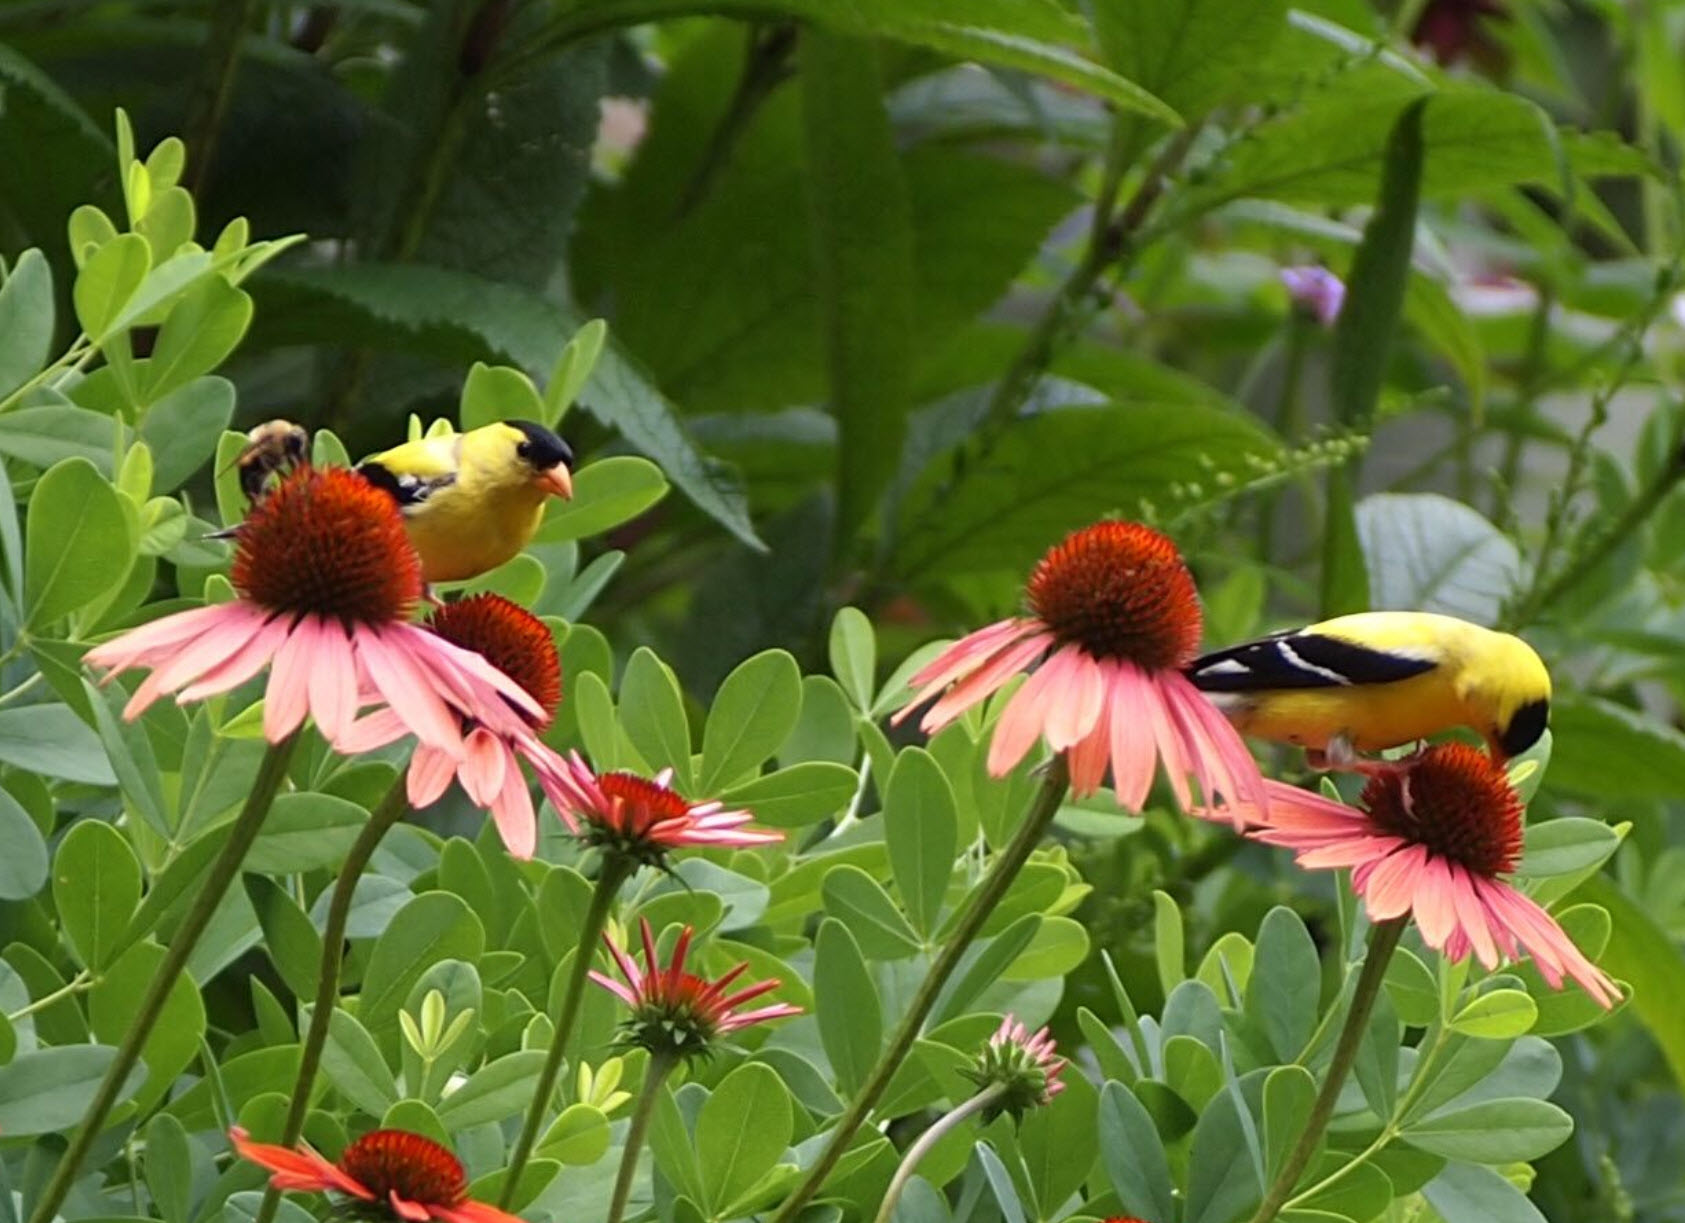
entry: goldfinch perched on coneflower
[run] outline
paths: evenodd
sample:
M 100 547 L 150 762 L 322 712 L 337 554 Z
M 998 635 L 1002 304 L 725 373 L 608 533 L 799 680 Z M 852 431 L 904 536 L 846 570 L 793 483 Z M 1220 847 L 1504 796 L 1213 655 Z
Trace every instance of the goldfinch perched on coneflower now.
M 1445 615 L 1407 612 L 1372 612 L 1343 616 L 1205 655 L 1191 664 L 1186 674 L 1245 735 L 1304 746 L 1317 767 L 1372 769 L 1357 756 L 1414 743 L 1456 726 L 1469 727 L 1485 737 L 1493 758 L 1501 762 L 1528 749 L 1545 733 L 1552 685 L 1547 670 L 1534 650 L 1519 638 Z
M 511 559 L 531 541 L 542 520 L 547 497 L 572 498 L 572 449 L 552 431 L 531 421 L 509 420 L 457 434 L 443 433 L 418 439 L 368 457 L 355 470 L 397 499 L 428 584 L 473 578 Z

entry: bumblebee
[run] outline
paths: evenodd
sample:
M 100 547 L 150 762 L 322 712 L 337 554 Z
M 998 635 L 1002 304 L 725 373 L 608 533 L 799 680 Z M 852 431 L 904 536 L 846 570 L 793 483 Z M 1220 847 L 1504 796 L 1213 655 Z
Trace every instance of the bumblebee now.
M 275 419 L 256 426 L 247 433 L 247 444 L 234 459 L 232 465 L 238 472 L 239 486 L 249 502 L 256 503 L 264 497 L 271 476 L 282 475 L 307 462 L 311 436 L 304 427 L 283 419 Z

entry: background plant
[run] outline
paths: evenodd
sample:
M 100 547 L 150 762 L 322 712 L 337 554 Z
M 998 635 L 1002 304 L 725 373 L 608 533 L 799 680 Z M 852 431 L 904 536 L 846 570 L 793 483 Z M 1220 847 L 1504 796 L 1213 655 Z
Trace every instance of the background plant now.
M 106 3 L 19 0 L 0 9 L 0 254 L 0 763 L 0 1170 L 26 1213 L 262 755 L 255 712 L 239 699 L 121 724 L 122 690 L 90 688 L 77 663 L 87 643 L 184 599 L 225 597 L 223 549 L 201 536 L 238 515 L 229 432 L 282 412 L 315 424 L 324 461 L 386 445 L 419 417 L 560 419 L 588 463 L 529 554 L 482 582 L 554 619 L 568 687 L 551 743 L 584 748 L 598 767 L 673 768 L 681 791 L 745 804 L 789 837 L 781 849 L 692 855 L 627 890 L 619 920 L 696 926 L 711 973 L 744 959 L 808 1014 L 697 1070 L 662 1107 L 649 1139 L 662 1218 L 737 1218 L 773 1205 L 862 1078 L 955 909 L 1027 807 L 1031 777 L 985 778 L 976 718 L 925 743 L 885 733 L 915 646 L 1013 611 L 1026 567 L 1065 531 L 1115 511 L 1170 529 L 1195 564 L 1213 644 L 1353 606 L 1430 607 L 1525 630 L 1559 683 L 1549 770 L 1531 806 L 1530 884 L 1634 996 L 1594 1033 L 1585 999 L 1543 990 L 1527 969 L 1469 981 L 1405 944 L 1331 1149 L 1374 1152 L 1302 1205 L 1304 1219 L 1676 1219 L 1685 1052 L 1679 835 L 1682 535 L 1676 137 L 1685 126 L 1676 3 L 1265 3 L 805 2 Z M 1065 806 L 887 1095 L 888 1135 L 861 1142 L 833 1186 L 836 1210 L 868 1218 L 912 1133 L 972 1089 L 959 1073 L 1007 1009 L 1053 1030 L 1089 1073 L 1023 1125 L 964 1129 L 925 1160 L 902 1210 L 911 1219 L 1243 1218 L 1304 1105 L 1360 934 L 1345 898 L 1290 872 L 1283 857 L 1156 808 L 1138 820 L 1095 802 Z M 489 1195 L 545 1055 L 546 1019 L 590 894 L 574 849 L 548 814 L 538 864 L 517 866 L 463 809 L 392 833 L 358 888 L 346 968 L 357 1003 L 336 1027 L 305 1135 L 328 1151 L 379 1119 L 450 1142 Z M 331 875 L 402 760 L 335 760 L 313 741 L 180 991 L 69 1210 L 182 1223 L 255 1211 L 257 1172 L 214 1163 L 231 1122 L 271 1137 L 285 1108 Z M 614 1050 L 611 999 L 591 996 L 522 1211 L 588 1219 L 605 1203 L 642 1057 Z M 1351 283 L 1334 330 L 1291 304 L 1278 270 L 1321 262 Z M 723 1158 L 750 1116 L 761 1146 Z

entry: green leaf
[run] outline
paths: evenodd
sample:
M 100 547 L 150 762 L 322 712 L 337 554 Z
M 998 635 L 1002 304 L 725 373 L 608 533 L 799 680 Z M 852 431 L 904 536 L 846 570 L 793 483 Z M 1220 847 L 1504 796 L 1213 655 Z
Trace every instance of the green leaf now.
M 1419 1149 L 1461 1161 L 1491 1165 L 1535 1159 L 1550 1152 L 1567 1139 L 1574 1127 L 1572 1118 L 1560 1108 L 1544 1100 L 1524 1098 L 1487 1100 L 1464 1109 L 1413 1122 L 1400 1133 L 1404 1141 Z
M 105 1045 L 70 1045 L 25 1052 L 0 1069 L 0 1130 L 13 1137 L 25 1137 L 67 1130 L 79 1123 L 118 1051 Z M 119 1098 L 130 1097 L 145 1074 L 143 1067 L 135 1066 L 119 1091 Z
M 115 490 L 86 459 L 70 458 L 57 463 L 39 479 L 31 496 L 26 524 L 27 538 L 24 600 L 30 627 L 50 624 L 106 595 L 125 579 L 136 550 L 135 530 Z
M 799 714 L 802 693 L 800 671 L 793 657 L 783 650 L 769 650 L 745 660 L 727 676 L 716 694 L 704 728 L 700 793 L 709 793 L 758 769 L 777 752 Z
M 123 314 L 152 267 L 151 250 L 145 238 L 133 232 L 119 235 L 99 248 L 82 266 L 73 287 L 73 301 L 78 319 L 84 332 L 97 344 L 105 339 L 113 323 Z
M 824 874 L 820 893 L 827 912 L 845 925 L 859 942 L 862 955 L 873 960 L 903 959 L 916 953 L 922 945 L 919 935 L 909 924 L 888 894 L 877 881 L 857 866 L 844 863 L 832 867 Z
M 174 305 L 162 323 L 144 373 L 144 397 L 151 403 L 217 368 L 242 340 L 251 322 L 253 309 L 251 297 L 219 274 L 207 277 Z M 215 433 L 203 443 L 208 446 L 214 441 Z
M 192 975 L 184 972 L 174 981 L 155 1024 L 142 1049 L 142 1060 L 148 1071 L 145 1084 L 129 1096 L 142 1114 L 164 1100 L 183 1071 L 199 1056 L 201 1040 L 206 1030 L 206 1009 Z M 167 952 L 155 943 L 143 942 L 129 947 L 103 970 L 89 997 L 90 1030 L 97 1041 L 112 1044 L 122 1041 L 133 1026 L 141 1000 L 161 970 Z
M 1237 91 L 1258 68 L 1270 61 L 1272 48 L 1287 26 L 1285 0 L 1267 0 L 1236 6 L 1224 0 L 1092 0 L 1088 6 L 1105 59 L 1111 68 L 1149 91 L 1188 118 L 1199 117 Z
M 883 818 L 884 835 L 897 888 L 917 928 L 928 937 L 936 928 L 958 847 L 957 809 L 952 788 L 941 767 L 926 750 L 911 747 L 900 753 L 886 785 Z
M 242 881 L 263 933 L 265 950 L 287 988 L 299 999 L 314 998 L 320 970 L 323 940 L 309 917 L 288 892 L 277 883 L 259 874 L 246 874 Z
M 621 680 L 618 704 L 620 725 L 636 750 L 653 768 L 670 767 L 674 770 L 676 787 L 687 794 L 694 791 L 695 781 L 692 765 L 689 727 L 678 682 L 664 663 L 648 647 L 640 647 L 631 656 Z
M 1500 989 L 1474 999 L 1456 1013 L 1451 1022 L 1453 1030 L 1478 1038 L 1510 1039 L 1520 1036 L 1531 1030 L 1538 1017 L 1538 1007 L 1524 990 Z
M 47 847 L 40 830 L 28 813 L 9 792 L 0 788 L 0 900 L 9 901 L 23 900 L 35 895 L 47 882 L 49 868 Z
M 1194 1129 L 1189 1150 L 1189 1167 L 1184 1216 L 1186 1223 L 1227 1223 L 1241 1217 L 1261 1198 L 1263 1188 L 1259 1181 L 1260 1171 L 1246 1143 L 1247 1124 L 1242 1121 L 1236 1102 L 1237 1092 L 1224 1090 L 1215 1096 L 1199 1117 Z M 1258 1070 L 1247 1078 L 1260 1091 L 1264 1073 Z
M 1033 941 L 1043 922 L 1040 913 L 1026 913 L 1006 927 L 1000 934 L 984 943 L 973 945 L 962 958 L 955 977 L 940 997 L 934 1010 L 933 1022 L 939 1024 L 963 1014 L 989 986 L 999 979 Z
M 854 769 L 841 764 L 818 761 L 794 764 L 724 792 L 721 797 L 730 807 L 749 809 L 754 815 L 757 823 L 772 828 L 800 828 L 836 814 L 847 806 L 860 781 Z
M 214 456 L 219 438 L 232 420 L 235 404 L 235 386 L 224 378 L 206 376 L 179 385 L 153 403 L 139 429 L 140 437 L 150 445 L 156 457 L 154 488 L 162 493 L 177 489 Z
M 1389 134 L 1376 208 L 1364 230 L 1347 281 L 1348 292 L 1336 326 L 1329 387 L 1341 423 L 1364 428 L 1374 415 L 1400 313 L 1407 281 L 1424 160 L 1423 122 L 1427 99 L 1408 103 Z
M 1600 802 L 1673 798 L 1685 789 L 1685 734 L 1664 722 L 1614 702 L 1586 695 L 1566 694 L 1552 705 L 1553 750 L 1549 778 L 1551 786 L 1596 798 Z
M 1167 997 L 1186 979 L 1184 935 L 1180 909 L 1172 897 L 1161 891 L 1154 891 L 1153 896 L 1155 915 L 1155 957 L 1161 989 Z
M 611 1140 L 610 1118 L 594 1104 L 575 1103 L 564 1109 L 545 1131 L 534 1148 L 535 1155 L 572 1166 L 587 1167 L 598 1162 L 607 1151 Z
M 819 295 L 828 360 L 830 409 L 837 422 L 837 539 L 845 542 L 868 519 L 897 468 L 912 400 L 913 329 L 915 288 L 913 223 L 908 193 L 884 100 L 876 44 L 869 40 L 808 29 L 803 36 L 800 71 Z
M 1396 1103 L 1400 1036 L 1399 1022 L 1389 996 L 1383 991 L 1376 1000 L 1354 1063 L 1353 1073 L 1365 1101 L 1378 1117 L 1391 1117 Z
M 21 254 L 0 285 L 0 402 L 48 365 L 55 320 L 55 309 L 51 269 L 39 249 L 28 249 Z
M 327 794 L 300 792 L 277 796 L 246 859 L 245 869 L 255 873 L 277 875 L 291 874 L 338 865 L 369 819 L 368 812 L 357 804 Z
M 933 462 L 907 491 L 901 513 L 902 526 L 893 561 L 896 573 L 921 582 L 956 573 L 1024 570 L 1065 533 L 1109 513 L 1163 518 L 1188 499 L 1203 501 L 1275 467 L 1279 451 L 1262 429 L 1242 414 L 1195 404 L 1121 404 L 1102 407 L 1061 407 L 1018 418 L 984 458 L 954 478 L 950 461 Z M 1046 461 L 1049 453 L 1062 456 L 1058 464 Z
M 175 1117 L 161 1112 L 146 1125 L 144 1133 L 145 1153 L 143 1168 L 146 1185 L 154 1208 L 166 1223 L 188 1223 L 191 1216 L 193 1171 L 191 1150 L 185 1129 Z
M 483 925 L 463 901 L 451 893 L 431 892 L 414 897 L 401 910 L 375 944 L 364 973 L 359 1018 L 377 1040 L 384 1042 L 397 1032 L 397 1013 L 414 984 L 432 965 L 451 958 L 471 964 L 479 959 L 485 944 Z
M 1419 610 L 1447 614 L 1488 626 L 1497 624 L 1505 601 L 1515 591 L 1523 571 L 1516 545 L 1472 507 L 1434 493 L 1383 493 L 1367 496 L 1355 506 L 1356 526 L 1366 563 L 1371 606 L 1377 610 Z
M 703 1105 L 696 1121 L 696 1151 L 707 1201 L 717 1216 L 726 1217 L 725 1208 L 746 1194 L 779 1160 L 789 1146 L 794 1122 L 791 1095 L 777 1074 L 767 1066 L 751 1062 L 743 1064 L 726 1076 Z
M 322 1070 L 328 1081 L 352 1106 L 373 1117 L 381 1117 L 397 1102 L 400 1092 L 392 1072 L 371 1035 L 353 1015 L 336 1007 L 329 1019 L 328 1037 L 322 1052 Z
M 581 325 L 564 347 L 550 375 L 543 392 L 544 406 L 543 422 L 551 428 L 555 427 L 586 385 L 603 349 L 608 333 L 607 325 L 601 318 L 594 318 Z
M 96 734 L 65 704 L 0 709 L 0 761 L 53 778 L 104 786 L 114 785 L 116 780 Z
M 875 691 L 876 646 L 875 631 L 866 614 L 854 607 L 844 607 L 838 611 L 832 623 L 829 638 L 829 660 L 832 673 L 857 710 L 864 712 L 871 710 Z
M 1266 1169 L 1272 1180 L 1277 1175 L 1303 1132 L 1315 1100 L 1317 1089 L 1316 1081 L 1309 1071 L 1299 1065 L 1283 1065 L 1272 1070 L 1264 1083 L 1264 1121 Z
M 1246 1012 L 1261 1026 L 1280 1062 L 1293 1062 L 1300 1056 L 1317 1024 L 1321 976 L 1316 948 L 1300 918 L 1290 909 L 1278 906 L 1265 915 L 1257 939 L 1253 969 L 1246 988 Z
M 141 899 L 141 866 L 125 838 L 110 825 L 94 819 L 77 823 L 61 842 L 53 859 L 53 898 L 59 920 L 81 964 L 97 970 L 109 964 Z
M 1578 895 L 1606 910 L 1613 924 L 1608 946 L 1603 952 L 1601 966 L 1608 973 L 1632 984 L 1632 1005 L 1660 1047 L 1677 1082 L 1685 1087 L 1685 1033 L 1671 1000 L 1684 996 L 1685 984 L 1685 959 L 1676 943 L 1649 912 L 1612 879 L 1596 874 L 1583 884 Z
M 544 1050 L 525 1050 L 504 1056 L 476 1070 L 462 1085 L 448 1095 L 437 1109 L 441 1123 L 452 1132 L 482 1125 L 499 1123 L 520 1114 L 532 1099 L 539 1074 L 547 1055 Z
M 1421 1190 L 1423 1195 L 1445 1223 L 1546 1223 L 1545 1218 L 1519 1188 L 1491 1169 L 1470 1164 L 1452 1162 Z
M 556 542 L 580 539 L 601 534 L 632 520 L 665 497 L 670 486 L 660 468 L 646 459 L 634 456 L 611 456 L 586 465 L 574 475 L 574 497 L 568 501 L 551 500 L 543 523 L 535 538 L 537 542 Z
M 545 414 L 544 405 L 531 379 L 522 371 L 506 366 L 490 366 L 483 362 L 474 362 L 463 385 L 459 411 L 459 428 L 465 432 L 508 419 L 538 420 Z
M 877 1060 L 882 1042 L 882 1013 L 878 993 L 859 946 L 849 929 L 833 917 L 822 920 L 814 943 L 815 949 L 813 985 L 821 1040 L 840 1088 L 846 1093 L 854 1093 L 865 1080 Z

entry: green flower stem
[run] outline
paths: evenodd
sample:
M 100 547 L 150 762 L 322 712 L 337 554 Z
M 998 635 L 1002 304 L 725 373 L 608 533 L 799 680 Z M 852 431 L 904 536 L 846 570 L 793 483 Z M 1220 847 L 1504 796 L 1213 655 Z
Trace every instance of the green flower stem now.
M 924 1131 L 908 1149 L 891 1181 L 875 1218 L 875 1223 L 890 1223 L 896 1206 L 921 1161 L 936 1144 L 969 1118 L 983 1111 L 1005 1093 L 1006 1087 L 1003 1083 L 993 1083 L 940 1118 Z
M 647 1130 L 663 1085 L 680 1060 L 677 1055 L 670 1053 L 652 1053 L 646 1069 L 645 1077 L 632 1113 L 606 1223 L 621 1223 L 636 1175 L 637 1165 Z
M 357 883 L 386 833 L 410 811 L 405 778 L 401 773 L 369 818 L 343 862 L 334 887 L 323 932 L 319 978 L 310 1024 L 301 1049 L 299 1065 L 279 1143 L 283 1146 L 293 1146 L 301 1136 L 309 1108 L 309 1102 L 339 995 L 347 925 Z M 280 1192 L 269 1185 L 259 1208 L 255 1223 L 271 1223 L 280 1203 Z
M 1408 914 L 1379 923 L 1372 927 L 1367 954 L 1332 1059 L 1305 1126 L 1296 1143 L 1249 1223 L 1270 1223 L 1281 1212 L 1308 1163 L 1333 1114 L 1336 1102 L 1360 1048 L 1387 969 L 1408 920 Z
M 500 1208 L 508 1210 L 547 1113 L 565 1057 L 565 1051 L 579 1013 L 591 964 L 614 901 L 622 885 L 635 869 L 635 864 L 619 855 L 610 854 L 605 857 L 580 934 L 571 975 L 557 1014 L 547 1058 L 504 1179 L 499 1202 Z
M 57 1165 L 30 1218 L 30 1223 L 51 1223 L 61 1208 L 122 1090 L 164 1008 L 173 987 L 234 879 L 258 834 L 286 774 L 298 737 L 297 732 L 268 747 L 247 799 L 192 906 L 166 948 L 163 961 L 153 977 L 115 1057 L 90 1104 L 69 1147 Z
M 832 1131 L 831 1138 L 807 1175 L 781 1207 L 772 1223 L 790 1223 L 823 1185 L 846 1150 L 856 1131 L 867 1119 L 911 1049 L 924 1022 L 967 949 L 1045 833 L 1069 788 L 1069 769 L 1064 755 L 1054 757 L 1017 833 L 993 863 L 980 888 L 975 891 L 951 935 L 938 954 L 872 1072 Z

